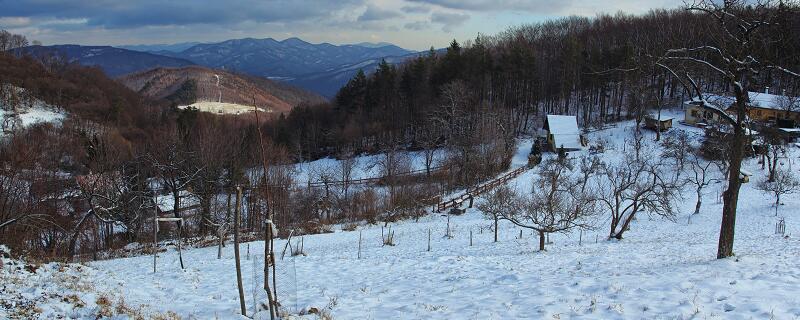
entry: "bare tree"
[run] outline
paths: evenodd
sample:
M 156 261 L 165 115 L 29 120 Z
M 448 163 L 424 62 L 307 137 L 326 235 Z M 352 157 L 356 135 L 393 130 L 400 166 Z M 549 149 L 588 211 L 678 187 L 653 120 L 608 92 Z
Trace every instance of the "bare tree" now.
M 766 179 L 759 181 L 756 188 L 766 193 L 770 193 L 774 195 L 776 199 L 775 206 L 775 214 L 777 215 L 780 204 L 781 196 L 783 195 L 792 194 L 800 190 L 800 181 L 791 171 L 785 170 L 777 170 L 772 181 Z
M 441 137 L 439 130 L 436 130 L 434 122 L 428 121 L 423 127 L 417 138 L 417 142 L 422 149 L 424 160 L 424 164 L 426 172 L 426 177 L 430 177 L 431 175 L 440 146 L 439 141 Z
M 699 150 L 693 150 L 688 155 L 688 162 L 691 172 L 686 177 L 685 181 L 693 185 L 694 186 L 697 198 L 694 214 L 699 214 L 702 203 L 704 189 L 711 184 L 724 180 L 719 167 L 714 161 L 706 161 L 700 154 Z
M 162 188 L 172 195 L 173 205 L 172 203 L 173 213 L 176 218 L 182 217 L 181 212 L 181 199 L 185 197 L 187 189 L 200 175 L 205 168 L 193 166 L 198 163 L 191 160 L 194 155 L 190 152 L 183 149 L 175 143 L 165 143 L 167 144 L 156 153 L 146 155 L 147 160 L 160 181 Z M 179 229 L 183 228 L 183 223 L 179 221 L 178 224 Z
M 390 139 L 381 145 L 381 154 L 374 158 L 372 162 L 368 164 L 369 168 L 377 168 L 385 184 L 389 187 L 389 206 L 393 207 L 396 194 L 396 189 L 399 183 L 398 174 L 410 171 L 411 167 L 410 159 L 407 153 L 402 151 L 402 142 L 396 139 Z
M 354 172 L 357 168 L 358 164 L 358 161 L 353 152 L 349 150 L 347 150 L 342 153 L 341 158 L 338 162 L 338 168 L 337 172 L 342 184 L 342 189 L 345 199 L 348 199 L 349 195 L 349 190 L 353 176 Z
M 762 158 L 762 169 L 766 166 L 769 172 L 768 181 L 774 181 L 780 156 L 785 157 L 786 149 L 782 135 L 774 128 L 765 127 L 760 130 L 761 139 L 763 143 Z
M 684 170 L 687 159 L 693 152 L 692 142 L 689 133 L 683 130 L 678 130 L 671 133 L 667 134 L 661 142 L 661 145 L 663 150 L 662 155 L 666 158 L 674 160 L 676 169 L 676 179 Z
M 516 197 L 515 193 L 511 188 L 506 185 L 502 185 L 490 191 L 483 197 L 483 201 L 477 204 L 477 208 L 488 218 L 493 219 L 494 242 L 498 242 L 499 221 L 505 217 L 512 215 L 515 210 L 517 209 L 515 205 Z
M 611 220 L 609 238 L 623 239 L 623 234 L 629 229 L 631 223 L 639 212 L 644 212 L 668 218 L 673 218 L 675 214 L 673 202 L 677 195 L 678 185 L 666 179 L 661 165 L 653 159 L 652 153 L 645 153 L 637 161 L 633 155 L 627 155 L 625 159 L 614 165 L 607 166 L 604 171 L 605 179 L 598 179 L 598 199 L 611 213 Z
M 581 181 L 572 176 L 573 172 L 572 165 L 566 160 L 559 160 L 551 159 L 542 164 L 539 171 L 540 177 L 535 183 L 532 192 L 527 195 L 517 195 L 515 203 L 517 209 L 503 214 L 503 218 L 520 227 L 535 230 L 539 235 L 539 250 L 544 252 L 546 236 L 551 233 L 566 232 L 575 228 L 586 228 L 585 218 L 595 214 L 595 199 L 590 196 L 590 192 L 581 191 Z
M 336 180 L 337 175 L 336 168 L 330 164 L 324 161 L 320 161 L 320 162 L 314 165 L 309 169 L 310 177 L 320 183 L 322 183 L 325 189 L 325 196 L 326 198 L 330 196 L 330 189 Z
M 734 116 L 708 103 L 703 103 L 704 108 L 719 115 L 722 120 L 729 124 L 733 132 L 733 136 L 731 140 L 730 165 L 728 172 L 728 188 L 723 195 L 723 208 L 717 257 L 725 258 L 733 255 L 736 213 L 741 182 L 739 176 L 744 155 L 744 148 L 747 144 L 746 127 L 749 79 L 753 79 L 760 71 L 774 70 L 793 77 L 800 77 L 798 73 L 772 63 L 761 58 L 762 49 L 772 34 L 779 33 L 791 33 L 791 30 L 779 30 L 776 21 L 788 7 L 781 1 L 760 0 L 756 1 L 736 0 L 715 1 L 711 0 L 698 0 L 687 6 L 687 10 L 698 13 L 707 20 L 715 22 L 706 31 L 714 41 L 693 47 L 674 48 L 667 50 L 656 64 L 668 71 L 702 102 L 703 98 L 701 86 L 688 72 L 677 73 L 673 64 L 698 66 L 718 76 L 733 88 L 735 99 L 733 106 Z

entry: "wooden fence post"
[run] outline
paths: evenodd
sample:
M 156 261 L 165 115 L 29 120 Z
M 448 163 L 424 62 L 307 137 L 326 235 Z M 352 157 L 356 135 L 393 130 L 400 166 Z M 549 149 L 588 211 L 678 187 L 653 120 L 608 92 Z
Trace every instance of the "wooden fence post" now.
M 431 230 L 429 227 L 428 231 L 428 235 L 427 250 L 429 253 L 431 250 Z
M 246 316 L 246 309 L 245 302 L 242 279 L 241 266 L 240 262 L 239 241 L 239 234 L 241 193 L 241 187 L 237 187 L 237 194 L 234 215 L 234 243 L 235 265 L 237 276 L 237 282 L 241 313 L 244 316 Z

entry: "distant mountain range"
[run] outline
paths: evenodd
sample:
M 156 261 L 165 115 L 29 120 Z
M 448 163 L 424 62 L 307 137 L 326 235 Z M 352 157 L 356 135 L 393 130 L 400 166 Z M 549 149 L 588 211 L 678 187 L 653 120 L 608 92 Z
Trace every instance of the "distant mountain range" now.
M 125 49 L 130 50 L 146 52 L 154 53 L 159 54 L 163 52 L 180 52 L 189 48 L 196 45 L 201 44 L 201 42 L 182 42 L 184 43 L 168 44 L 160 44 L 130 45 L 126 45 L 114 46 L 116 47 Z
M 365 72 L 373 71 L 382 58 L 391 63 L 399 63 L 419 53 L 387 43 L 364 43 L 349 45 L 335 45 L 327 43 L 313 44 L 297 38 L 291 38 L 280 41 L 270 38 L 262 39 L 246 38 L 225 41 L 217 43 L 182 43 L 170 45 L 144 45 L 124 46 L 124 48 L 63 45 L 45 47 L 35 46 L 26 49 L 35 53 L 55 50 L 67 55 L 70 59 L 85 65 L 95 65 L 101 68 L 111 76 L 118 77 L 124 74 L 143 71 L 159 67 L 181 67 L 195 64 L 217 69 L 221 69 L 284 82 L 314 91 L 328 98 L 333 97 L 344 84 L 362 68 Z
M 71 61 L 76 62 L 86 66 L 98 66 L 107 74 L 111 77 L 116 77 L 121 75 L 159 67 L 178 67 L 194 65 L 194 62 L 176 57 L 172 57 L 150 53 L 130 50 L 108 46 L 54 45 L 56 46 L 32 46 L 24 48 L 24 50 L 34 55 L 53 54 L 60 54 L 64 55 Z

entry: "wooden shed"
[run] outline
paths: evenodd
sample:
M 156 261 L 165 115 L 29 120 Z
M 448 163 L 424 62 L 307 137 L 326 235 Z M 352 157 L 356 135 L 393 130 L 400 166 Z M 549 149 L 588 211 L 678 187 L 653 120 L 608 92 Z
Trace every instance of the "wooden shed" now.
M 644 127 L 651 130 L 668 131 L 672 126 L 673 118 L 664 118 L 659 120 L 655 117 L 651 116 L 645 116 L 645 122 Z

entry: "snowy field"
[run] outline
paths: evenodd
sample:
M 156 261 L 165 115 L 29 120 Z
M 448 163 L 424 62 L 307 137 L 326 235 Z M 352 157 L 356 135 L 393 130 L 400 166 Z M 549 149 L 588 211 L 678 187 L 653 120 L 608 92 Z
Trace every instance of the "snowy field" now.
M 700 214 L 691 217 L 696 199 L 690 187 L 684 190 L 678 216 L 672 221 L 640 214 L 622 241 L 607 241 L 608 217 L 596 217 L 597 230 L 552 235 L 546 252 L 536 252 L 538 238 L 526 231 L 501 222 L 500 241 L 493 244 L 489 223 L 477 209 L 467 209 L 467 214 L 449 219 L 454 238 L 445 238 L 447 217 L 433 213 L 416 221 L 405 221 L 392 224 L 397 246 L 381 246 L 381 226 L 363 226 L 357 231 L 308 236 L 304 238 L 305 255 L 278 261 L 279 273 L 297 272 L 292 282 L 283 277 L 279 289 L 290 291 L 279 296 L 284 306 L 295 311 L 312 307 L 330 312 L 334 319 L 769 319 L 800 319 L 800 219 L 800 196 L 786 196 L 776 218 L 772 197 L 755 189 L 755 182 L 766 173 L 752 158 L 744 166 L 755 175 L 752 182 L 743 185 L 739 203 L 734 250 L 737 258 L 716 260 L 716 252 L 722 205 L 717 197 L 723 184 L 710 185 Z M 225 246 L 223 259 L 216 260 L 216 247 L 184 250 L 183 258 L 188 269 L 181 271 L 175 250 L 160 254 L 158 274 L 152 271 L 152 255 L 90 263 L 73 274 L 92 276 L 91 288 L 79 296 L 91 300 L 82 310 L 97 308 L 96 297 L 102 295 L 119 299 L 145 313 L 173 311 L 184 319 L 240 319 L 232 246 Z M 590 134 L 590 140 L 605 138 L 612 148 L 603 155 L 610 160 L 623 154 L 622 142 L 630 138 L 632 123 Z M 243 260 L 243 274 L 248 305 L 252 313 L 253 260 Z M 243 257 L 248 247 L 253 259 L 263 250 L 263 241 L 241 245 Z M 511 182 L 519 188 L 529 187 L 534 171 L 528 171 Z M 785 165 L 800 169 L 800 151 L 795 147 Z M 779 216 L 786 218 L 786 237 L 773 234 Z M 525 140 L 514 160 L 515 166 L 522 164 L 530 142 Z M 31 293 L 42 288 L 24 288 L 24 284 L 14 290 Z M 362 238 L 361 260 L 357 258 L 359 234 Z M 698 131 L 675 123 L 676 130 Z M 432 235 L 431 250 L 427 251 L 428 232 Z M 283 249 L 285 241 L 278 240 L 276 246 Z
M 37 101 L 32 108 L 23 108 L 19 114 L 19 122 L 24 128 L 39 123 L 59 123 L 66 118 L 66 114 L 62 111 L 57 111 L 52 107 L 47 105 L 40 101 Z M 0 110 L 0 124 L 5 123 L 7 118 L 13 115 L 13 112 L 1 109 Z M 0 130 L 0 137 L 7 133 Z
M 248 113 L 253 112 L 255 108 L 253 106 L 249 106 L 237 104 L 206 101 L 200 101 L 193 104 L 186 106 L 180 106 L 177 108 L 182 109 L 193 108 L 199 111 L 203 112 L 207 112 L 217 114 L 231 114 L 235 115 Z M 261 112 L 272 112 L 271 108 L 266 110 L 262 108 L 257 108 Z

